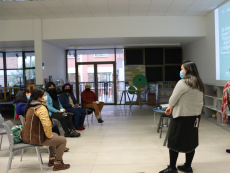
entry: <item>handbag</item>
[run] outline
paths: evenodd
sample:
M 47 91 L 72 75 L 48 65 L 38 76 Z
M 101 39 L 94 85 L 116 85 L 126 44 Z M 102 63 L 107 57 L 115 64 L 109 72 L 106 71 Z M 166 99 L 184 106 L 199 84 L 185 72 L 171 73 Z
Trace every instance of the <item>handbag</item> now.
M 22 130 L 23 126 L 21 125 L 17 125 L 19 126 L 15 126 L 11 128 L 12 136 L 13 134 L 14 144 L 15 144 L 19 143 L 23 141 L 21 137 Z

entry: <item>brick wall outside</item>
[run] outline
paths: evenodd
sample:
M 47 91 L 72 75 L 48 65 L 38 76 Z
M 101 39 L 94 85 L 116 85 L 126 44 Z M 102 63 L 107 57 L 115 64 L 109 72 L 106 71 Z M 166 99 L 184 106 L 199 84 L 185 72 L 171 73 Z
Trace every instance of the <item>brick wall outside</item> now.
M 21 68 L 23 67 L 18 67 L 18 58 L 16 57 L 7 57 L 6 59 L 6 63 L 7 69 L 12 69 Z

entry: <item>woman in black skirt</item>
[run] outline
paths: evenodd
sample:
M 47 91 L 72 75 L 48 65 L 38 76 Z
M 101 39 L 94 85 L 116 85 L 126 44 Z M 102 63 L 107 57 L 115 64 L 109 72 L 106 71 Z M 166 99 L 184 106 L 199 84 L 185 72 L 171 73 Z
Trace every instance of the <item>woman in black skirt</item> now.
M 180 74 L 181 80 L 177 84 L 174 90 L 172 95 L 169 100 L 169 108 L 166 109 L 165 114 L 170 115 L 172 112 L 173 118 L 170 125 L 169 133 L 168 144 L 170 159 L 170 165 L 164 170 L 160 171 L 160 173 L 178 173 L 177 169 L 180 171 L 187 173 L 193 173 L 191 165 L 195 153 L 195 149 L 199 146 L 198 137 L 198 131 L 200 116 L 202 110 L 203 104 L 203 100 L 204 86 L 201 80 L 195 63 L 187 61 L 182 63 Z M 186 157 L 186 161 L 184 165 L 176 167 L 176 164 L 179 152 L 185 153 Z

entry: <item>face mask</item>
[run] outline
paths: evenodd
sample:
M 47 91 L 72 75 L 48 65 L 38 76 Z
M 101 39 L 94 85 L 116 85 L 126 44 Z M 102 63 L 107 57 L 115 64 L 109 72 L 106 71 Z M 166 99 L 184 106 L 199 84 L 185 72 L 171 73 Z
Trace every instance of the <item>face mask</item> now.
M 183 80 L 184 76 L 183 71 L 180 71 L 180 76 Z
M 87 88 L 84 90 L 89 91 L 90 91 L 90 88 Z
M 27 96 L 28 101 L 29 100 L 31 96 L 30 94 L 29 96 Z
M 47 101 L 47 96 L 45 96 L 43 97 L 44 101 Z
M 63 91 L 70 93 L 71 91 L 71 89 L 66 89 Z

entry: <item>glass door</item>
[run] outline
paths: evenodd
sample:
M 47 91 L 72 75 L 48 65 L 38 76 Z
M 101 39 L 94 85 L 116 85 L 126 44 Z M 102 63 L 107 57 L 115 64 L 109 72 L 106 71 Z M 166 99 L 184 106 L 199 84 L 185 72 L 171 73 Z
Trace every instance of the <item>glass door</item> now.
M 115 67 L 115 63 L 105 63 L 103 62 L 99 63 L 93 62 L 95 63 L 89 63 L 79 64 L 77 65 L 78 73 L 76 76 L 78 76 L 77 89 L 77 95 L 79 98 L 79 103 L 81 103 L 81 94 L 85 89 L 85 85 L 88 83 L 92 84 L 91 85 L 91 89 L 98 97 L 98 101 L 102 101 L 106 104 L 115 104 L 116 97 L 115 94 L 115 87 L 114 83 L 115 79 L 115 73 L 114 71 Z
M 86 64 L 82 65 L 78 65 L 78 74 L 76 76 L 78 77 L 77 81 L 78 79 L 78 87 L 77 85 L 78 90 L 77 94 L 79 99 L 78 98 L 80 105 L 81 103 L 81 94 L 85 89 L 85 85 L 88 83 L 92 84 L 91 85 L 91 89 L 94 93 L 95 91 L 95 81 L 94 64 Z
M 97 83 L 98 97 L 99 101 L 103 101 L 106 104 L 114 104 L 115 100 L 114 95 L 115 97 L 114 86 L 114 78 L 115 80 L 114 71 L 114 64 L 97 64 Z

